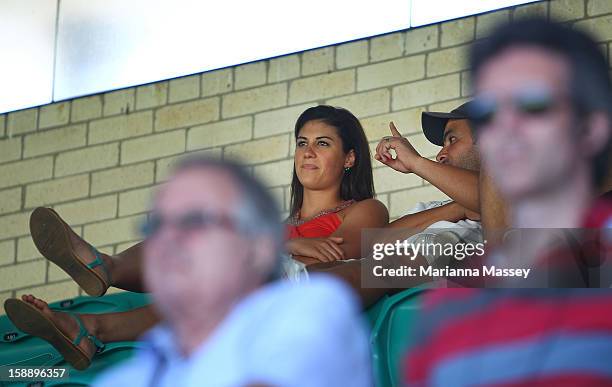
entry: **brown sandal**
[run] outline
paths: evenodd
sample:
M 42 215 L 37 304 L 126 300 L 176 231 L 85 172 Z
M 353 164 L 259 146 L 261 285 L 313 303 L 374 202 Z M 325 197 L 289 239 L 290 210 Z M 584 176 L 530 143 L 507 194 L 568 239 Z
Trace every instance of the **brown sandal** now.
M 104 294 L 110 285 L 110 273 L 99 252 L 78 236 L 61 218 L 55 211 L 49 208 L 38 207 L 34 210 L 30 218 L 30 229 L 32 238 L 37 248 L 43 256 L 60 267 L 88 294 L 92 296 L 100 296 Z M 77 249 L 71 241 L 71 234 L 74 239 L 83 244 L 80 248 L 81 254 L 92 253 L 95 259 L 87 265 L 77 253 Z M 101 266 L 106 275 L 106 279 L 94 270 L 96 266 Z
M 83 370 L 89 367 L 91 363 L 91 356 L 89 356 L 78 346 L 84 337 L 91 340 L 98 352 L 104 349 L 104 344 L 86 330 L 82 321 L 78 315 L 69 313 L 75 320 L 79 327 L 79 333 L 73 341 L 63 333 L 55 323 L 46 316 L 36 307 L 28 303 L 18 299 L 7 299 L 4 304 L 7 315 L 16 327 L 25 333 L 41 338 L 51 344 L 64 358 L 69 363 L 75 368 L 79 370 Z

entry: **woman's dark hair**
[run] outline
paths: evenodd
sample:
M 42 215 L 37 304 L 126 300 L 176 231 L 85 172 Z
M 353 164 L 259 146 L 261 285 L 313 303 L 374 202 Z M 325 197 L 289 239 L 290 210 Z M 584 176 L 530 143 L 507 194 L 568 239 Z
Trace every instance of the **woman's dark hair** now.
M 594 39 L 585 33 L 561 24 L 538 18 L 534 18 L 503 25 L 494 30 L 490 37 L 474 44 L 470 53 L 470 59 L 472 79 L 476 79 L 476 75 L 486 63 L 506 50 L 518 46 L 529 46 L 544 49 L 562 56 L 568 63 L 571 75 L 569 88 L 576 113 L 583 116 L 596 111 L 603 111 L 608 114 L 608 118 L 612 120 L 612 84 L 610 78 L 607 61 Z M 608 169 L 608 157 L 612 150 L 612 135 L 602 150 L 592 161 L 593 184 L 599 186 L 605 177 Z
M 309 108 L 300 115 L 295 125 L 294 136 L 297 140 L 298 133 L 306 123 L 312 121 L 321 121 L 328 125 L 335 127 L 341 139 L 344 153 L 354 150 L 355 155 L 355 164 L 343 175 L 340 190 L 342 200 L 354 200 L 358 201 L 375 197 L 370 151 L 367 138 L 360 122 L 352 113 L 345 109 L 326 105 L 320 105 Z M 298 213 L 303 203 L 303 186 L 299 180 L 294 166 L 291 188 L 290 216 Z

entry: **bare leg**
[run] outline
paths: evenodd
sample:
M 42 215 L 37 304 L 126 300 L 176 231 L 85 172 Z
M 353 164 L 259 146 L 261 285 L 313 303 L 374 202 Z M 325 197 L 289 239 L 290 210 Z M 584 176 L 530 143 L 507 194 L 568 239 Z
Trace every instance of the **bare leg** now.
M 149 305 L 144 307 L 138 308 L 123 312 L 96 314 L 86 314 L 80 315 L 86 327 L 95 336 L 105 343 L 120 341 L 134 341 L 146 331 L 160 321 L 160 320 L 153 307 Z
M 92 314 L 71 314 L 51 310 L 46 302 L 31 295 L 23 295 L 22 302 L 12 299 L 5 301 L 5 307 L 10 318 L 17 327 L 25 332 L 41 338 L 49 342 L 71 365 L 80 370 L 89 367 L 99 341 L 106 343 L 120 341 L 134 341 L 159 320 L 151 306 L 120 313 Z
M 107 264 L 111 274 L 111 285 L 121 289 L 136 292 L 145 292 L 142 277 L 142 266 L 143 248 L 144 242 L 139 242 L 139 243 L 114 256 L 107 256 L 108 258 Z
M 96 337 L 104 343 L 123 341 L 133 341 L 158 322 L 159 318 L 151 306 L 146 306 L 124 312 L 93 314 L 78 314 L 88 332 Z M 21 299 L 35 306 L 39 309 L 57 325 L 69 338 L 74 339 L 78 333 L 78 327 L 74 319 L 66 313 L 52 310 L 49 308 L 46 302 L 31 295 L 24 295 Z M 93 356 L 94 347 L 87 341 L 86 348 Z
M 116 256 L 112 256 L 99 252 L 90 244 L 82 238 L 52 209 L 40 207 L 34 210 L 30 218 L 30 230 L 32 238 L 36 246 L 43 256 L 69 274 L 89 295 L 100 296 L 104 294 L 109 286 L 115 286 L 125 290 L 140 292 L 144 290 L 141 273 L 143 244 L 142 242 L 120 253 Z

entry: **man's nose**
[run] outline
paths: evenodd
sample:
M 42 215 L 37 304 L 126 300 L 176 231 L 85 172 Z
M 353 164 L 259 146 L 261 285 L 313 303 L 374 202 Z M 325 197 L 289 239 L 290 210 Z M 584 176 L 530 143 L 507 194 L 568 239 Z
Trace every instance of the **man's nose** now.
M 518 124 L 521 118 L 519 113 L 515 107 L 508 104 L 504 105 L 506 106 L 501 106 L 498 111 L 495 115 L 491 124 L 491 129 L 498 133 L 503 133 L 509 135 L 514 135 Z
M 442 164 L 446 163 L 448 159 L 448 155 L 445 149 L 444 148 L 437 154 L 436 158 L 437 162 Z
M 159 244 L 165 244 L 176 241 L 181 238 L 181 234 L 177 227 L 173 224 L 166 223 L 162 225 L 159 229 L 150 239 Z

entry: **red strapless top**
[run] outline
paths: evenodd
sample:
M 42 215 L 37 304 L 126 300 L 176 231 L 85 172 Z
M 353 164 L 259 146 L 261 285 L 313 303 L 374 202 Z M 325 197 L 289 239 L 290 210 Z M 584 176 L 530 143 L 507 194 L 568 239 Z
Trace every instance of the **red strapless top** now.
M 288 224 L 286 226 L 288 238 L 286 239 L 291 239 L 300 237 L 315 238 L 319 238 L 328 237 L 336 231 L 342 222 L 337 213 L 328 213 L 330 214 L 323 215 L 311 220 L 297 226 Z

